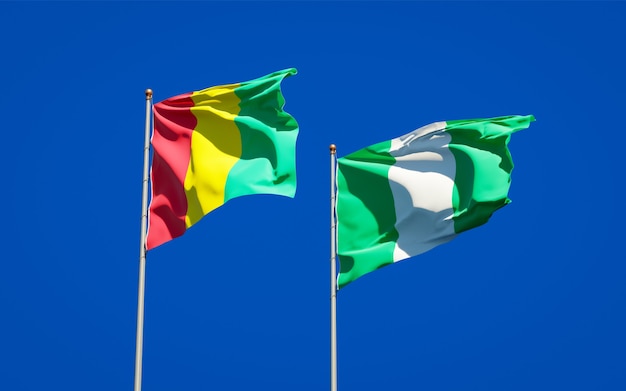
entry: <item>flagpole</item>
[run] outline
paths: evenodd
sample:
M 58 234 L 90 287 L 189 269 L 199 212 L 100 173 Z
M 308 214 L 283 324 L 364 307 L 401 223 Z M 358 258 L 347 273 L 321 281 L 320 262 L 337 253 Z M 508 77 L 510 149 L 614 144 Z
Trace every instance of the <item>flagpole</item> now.
M 135 376 L 134 391 L 141 391 L 142 370 L 143 334 L 144 312 L 145 282 L 146 248 L 145 244 L 146 237 L 148 206 L 149 157 L 150 139 L 150 125 L 152 97 L 152 89 L 145 89 L 146 101 L 146 109 L 145 126 L 143 174 L 142 199 L 141 233 L 140 242 L 139 271 L 138 296 L 137 319 L 136 344 L 135 371 Z
M 337 277 L 336 268 L 336 233 L 335 204 L 336 190 L 335 186 L 336 160 L 336 146 L 331 143 L 330 148 L 331 178 L 331 205 L 330 209 L 331 213 L 331 255 L 330 259 L 331 263 L 330 267 L 331 271 L 330 286 L 330 317 L 331 323 L 330 334 L 331 350 L 330 348 L 331 355 L 330 359 L 331 363 L 331 391 L 337 391 L 337 343 L 336 320 Z

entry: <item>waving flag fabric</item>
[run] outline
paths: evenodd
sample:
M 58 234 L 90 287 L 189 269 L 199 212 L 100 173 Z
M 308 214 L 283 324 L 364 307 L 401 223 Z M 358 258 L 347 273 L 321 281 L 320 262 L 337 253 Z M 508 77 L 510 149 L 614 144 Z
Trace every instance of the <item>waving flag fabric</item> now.
M 284 100 L 281 90 L 281 83 L 284 78 L 296 74 L 296 69 L 287 69 L 247 82 L 218 86 L 173 97 L 154 105 L 153 157 L 151 175 L 152 188 L 146 248 L 151 249 L 179 236 L 208 213 L 235 197 L 254 194 L 271 194 L 294 197 L 296 188 L 295 149 L 299 128 L 294 118 L 283 110 Z
M 513 165 L 507 146 L 512 133 L 527 128 L 534 117 L 529 115 L 443 122 L 434 123 L 392 140 L 376 144 L 338 159 L 336 212 L 337 218 L 337 240 L 340 269 L 338 284 L 340 288 L 369 272 L 401 260 L 418 255 L 453 239 L 457 234 L 486 223 L 493 212 L 509 203 L 508 193 Z

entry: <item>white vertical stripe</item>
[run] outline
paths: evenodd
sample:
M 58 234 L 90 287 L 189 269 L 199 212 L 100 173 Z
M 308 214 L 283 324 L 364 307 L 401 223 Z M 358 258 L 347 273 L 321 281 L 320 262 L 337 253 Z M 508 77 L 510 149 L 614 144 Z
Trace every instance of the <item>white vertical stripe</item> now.
M 447 147 L 452 137 L 444 131 L 446 122 L 437 122 L 418 129 L 408 134 L 392 140 L 390 154 L 396 159 L 396 163 L 389 169 L 389 180 L 395 204 L 396 214 L 396 223 L 395 227 L 399 234 L 393 257 L 395 262 L 423 253 L 454 238 L 455 234 L 454 230 L 452 196 L 456 166 L 454 156 Z

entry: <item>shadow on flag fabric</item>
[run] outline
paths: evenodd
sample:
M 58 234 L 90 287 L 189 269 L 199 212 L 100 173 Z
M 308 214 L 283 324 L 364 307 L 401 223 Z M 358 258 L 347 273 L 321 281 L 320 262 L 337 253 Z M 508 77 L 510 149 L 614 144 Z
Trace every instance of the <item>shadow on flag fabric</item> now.
M 153 154 L 151 173 L 152 196 L 149 209 L 146 248 L 150 250 L 182 234 L 204 216 L 235 197 L 257 194 L 270 194 L 294 197 L 296 189 L 295 149 L 299 128 L 295 119 L 283 110 L 285 102 L 281 90 L 281 83 L 283 79 L 298 72 L 292 68 L 273 73 L 247 82 L 217 86 L 169 98 L 153 106 L 154 130 L 152 138 Z
M 359 277 L 387 265 L 418 255 L 453 239 L 457 234 L 486 223 L 494 212 L 509 203 L 508 193 L 513 165 L 507 146 L 512 133 L 527 128 L 534 119 L 532 115 L 438 122 L 423 127 L 403 136 L 373 145 L 338 159 L 336 215 L 337 219 L 337 246 L 340 265 L 337 287 L 342 288 Z

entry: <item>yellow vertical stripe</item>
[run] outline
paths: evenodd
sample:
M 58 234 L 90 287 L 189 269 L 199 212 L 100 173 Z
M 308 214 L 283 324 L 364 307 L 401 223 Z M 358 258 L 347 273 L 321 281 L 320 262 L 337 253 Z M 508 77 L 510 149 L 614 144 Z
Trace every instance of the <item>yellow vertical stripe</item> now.
M 192 133 L 190 159 L 184 185 L 188 203 L 188 209 L 186 217 L 186 226 L 189 227 L 200 220 L 206 214 L 222 205 L 224 201 L 225 184 L 230 171 L 241 156 L 242 148 L 240 131 L 234 121 L 239 113 L 239 99 L 233 92 L 240 84 L 232 84 L 208 88 L 191 94 L 194 105 L 190 110 L 197 119 L 197 125 Z

